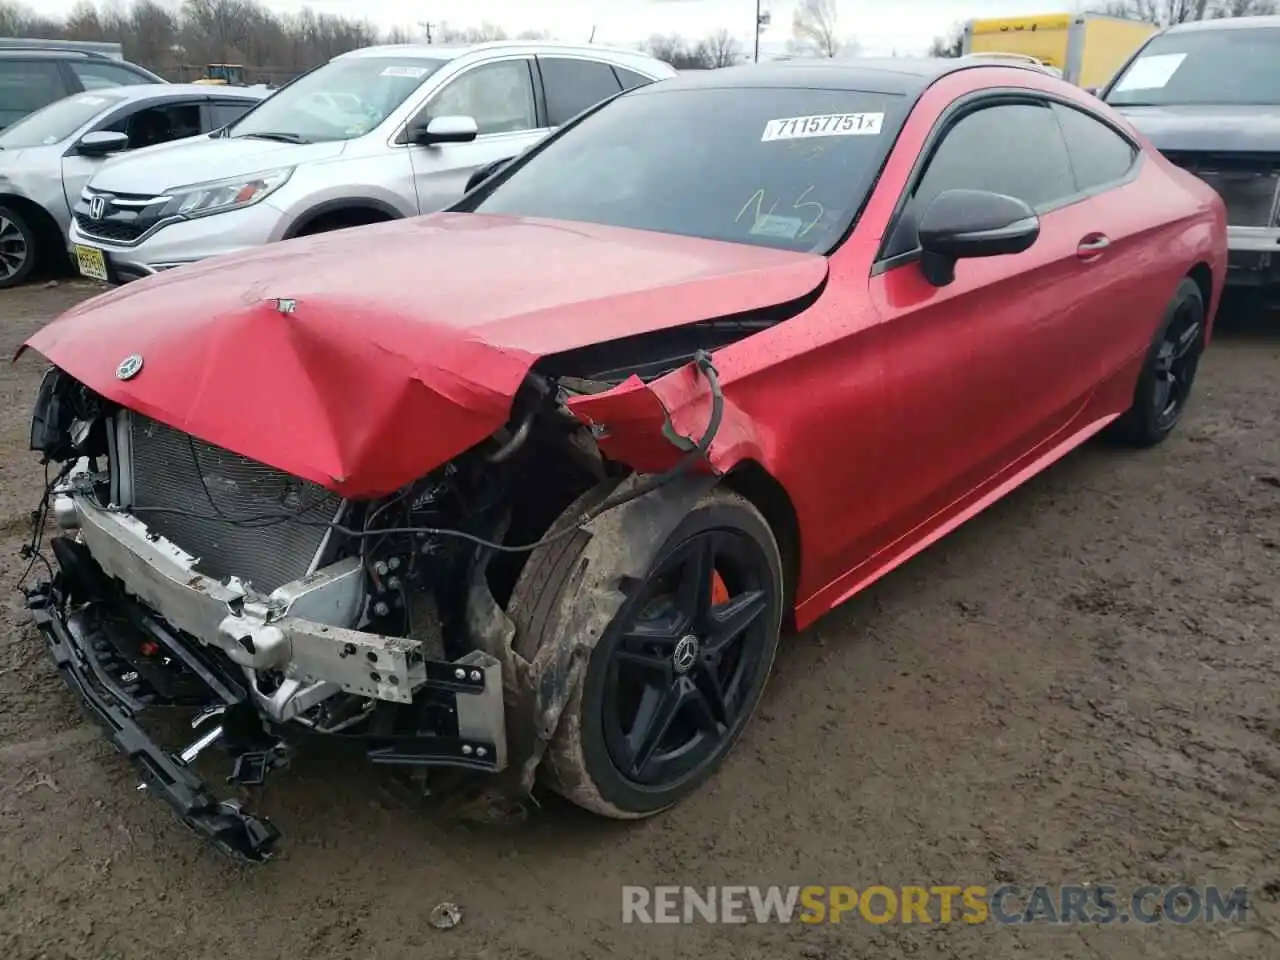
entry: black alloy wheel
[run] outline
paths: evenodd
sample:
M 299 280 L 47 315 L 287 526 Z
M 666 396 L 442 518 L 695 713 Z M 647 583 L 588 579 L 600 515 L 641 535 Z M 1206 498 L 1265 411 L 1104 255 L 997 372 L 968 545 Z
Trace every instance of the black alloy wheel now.
M 593 648 L 583 680 L 571 696 L 541 767 L 544 782 L 573 802 L 604 816 L 622 819 L 645 817 L 671 806 L 697 789 L 728 755 L 758 702 L 774 660 L 782 618 L 783 588 L 782 562 L 773 532 L 754 504 L 729 490 L 718 488 L 703 496 L 652 554 L 645 576 L 627 581 L 625 600 Z M 543 645 L 566 642 L 559 613 L 594 598 L 581 596 L 580 563 L 586 540 L 569 539 L 536 550 L 522 572 L 507 609 L 517 628 L 515 648 L 522 657 L 531 661 Z M 564 512 L 556 527 L 581 514 L 590 504 L 586 497 Z M 642 544 L 609 544 L 607 550 L 622 556 L 646 547 Z
M 1158 347 L 1154 368 L 1153 389 L 1153 406 L 1156 428 L 1166 431 L 1176 423 L 1185 409 L 1200 357 L 1200 345 L 1203 339 L 1203 306 L 1190 299 L 1184 299 L 1177 304 L 1172 323 L 1168 325 Z
M 1138 447 L 1150 447 L 1160 443 L 1171 433 L 1185 412 L 1205 344 L 1206 326 L 1206 308 L 1201 290 L 1195 281 L 1188 277 L 1182 280 L 1168 306 L 1148 352 L 1135 389 L 1132 405 L 1114 424 L 1109 433 L 1121 442 Z
M 761 546 L 731 529 L 711 529 L 696 533 L 667 553 L 634 600 L 628 621 L 610 647 L 607 685 L 601 706 L 607 751 L 619 775 L 639 786 L 666 790 L 719 756 L 725 740 L 735 733 L 758 674 L 769 667 L 774 629 L 769 617 L 768 563 Z

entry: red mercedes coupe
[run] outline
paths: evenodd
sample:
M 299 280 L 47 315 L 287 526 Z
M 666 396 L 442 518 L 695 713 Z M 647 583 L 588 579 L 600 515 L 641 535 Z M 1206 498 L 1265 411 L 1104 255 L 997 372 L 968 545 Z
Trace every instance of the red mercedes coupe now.
M 1140 447 L 1161 442 L 1182 418 L 1225 279 L 1224 205 L 1211 188 L 1167 161 L 1117 112 L 1065 82 L 1012 64 L 896 60 L 748 66 L 692 73 L 621 93 L 485 176 L 447 212 L 295 240 L 163 273 L 88 301 L 36 333 L 26 345 L 51 362 L 32 417 L 32 444 L 53 468 L 41 509 L 56 518 L 51 578 L 27 589 L 28 602 L 63 675 L 160 798 L 226 851 L 258 861 L 271 855 L 280 833 L 262 813 L 216 797 L 191 764 L 213 746 L 231 755 L 234 782 L 250 787 L 287 761 L 305 734 L 357 741 L 376 764 L 508 774 L 488 781 L 526 796 L 540 782 L 605 817 L 643 818 L 689 795 L 724 760 L 758 702 L 783 632 L 804 627 L 1102 430 Z M 143 729 L 149 707 L 175 704 L 197 710 L 193 742 L 170 748 Z M 476 137 L 476 118 L 422 116 L 439 152 Z

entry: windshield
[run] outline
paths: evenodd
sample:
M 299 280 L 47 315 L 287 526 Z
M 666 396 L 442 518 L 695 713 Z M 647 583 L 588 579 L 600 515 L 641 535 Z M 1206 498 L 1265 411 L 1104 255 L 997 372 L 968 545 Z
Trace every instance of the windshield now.
M 1196 104 L 1217 105 L 1280 105 L 1280 28 L 1225 28 L 1171 33 L 1154 38 L 1115 82 L 1105 98 L 1108 103 L 1117 106 Z
M 887 94 L 792 88 L 650 88 L 625 94 L 551 142 L 474 207 L 475 212 L 581 221 L 802 251 L 823 250 L 833 245 L 865 198 L 901 120 L 902 97 Z
M 227 131 L 230 137 L 263 137 L 299 142 L 346 140 L 363 135 L 378 125 L 446 61 L 410 57 L 339 58 L 300 78 L 268 98 Z
M 125 97 L 115 94 L 94 91 L 65 98 L 49 105 L 21 119 L 0 133 L 0 147 L 14 149 L 55 144 L 66 139 L 103 112 L 124 101 Z

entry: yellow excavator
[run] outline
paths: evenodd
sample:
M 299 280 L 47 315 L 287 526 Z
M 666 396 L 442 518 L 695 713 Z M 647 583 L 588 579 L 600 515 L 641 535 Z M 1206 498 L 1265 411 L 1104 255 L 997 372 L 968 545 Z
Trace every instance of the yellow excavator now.
M 206 68 L 205 76 L 192 82 L 197 84 L 210 85 L 230 85 L 241 86 L 245 85 L 244 66 L 236 64 L 208 64 Z

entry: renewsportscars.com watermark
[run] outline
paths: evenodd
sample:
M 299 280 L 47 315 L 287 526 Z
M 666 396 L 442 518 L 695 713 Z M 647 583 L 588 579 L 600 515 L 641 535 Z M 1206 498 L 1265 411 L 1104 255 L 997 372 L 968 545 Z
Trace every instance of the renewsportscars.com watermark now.
M 997 924 L 1125 924 L 1245 922 L 1248 911 L 1248 888 L 1181 885 L 1167 887 L 1145 886 L 1128 890 L 1104 884 L 1054 886 L 891 886 L 875 885 L 860 889 L 850 886 L 623 886 L 622 891 L 622 918 L 624 923 L 667 924 L 714 923 L 839 923 L 844 922 L 932 924 L 938 923 Z

